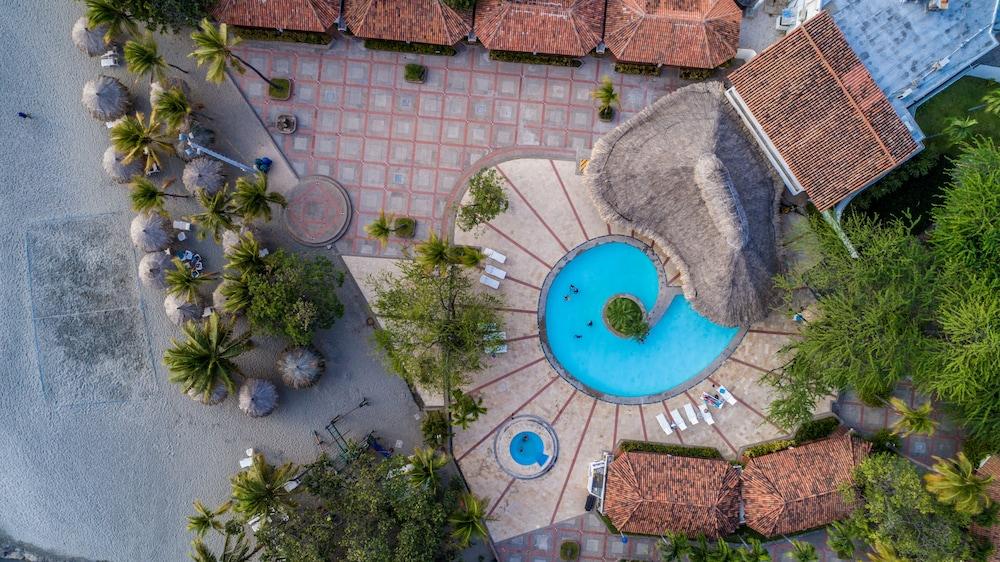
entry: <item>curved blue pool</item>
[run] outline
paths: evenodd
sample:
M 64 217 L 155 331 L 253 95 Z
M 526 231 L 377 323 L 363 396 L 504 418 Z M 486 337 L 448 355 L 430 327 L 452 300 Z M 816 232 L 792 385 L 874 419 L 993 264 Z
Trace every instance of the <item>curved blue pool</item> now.
M 544 443 L 539 435 L 530 431 L 522 431 L 513 438 L 510 444 L 510 453 L 515 462 L 523 466 L 527 466 L 535 464 L 542 465 L 548 460 L 548 456 L 544 452 Z
M 709 366 L 740 332 L 739 328 L 724 327 L 713 323 L 696 312 L 682 295 L 675 296 L 659 321 L 654 324 L 644 342 L 618 337 L 605 327 L 602 315 L 605 304 L 612 296 L 623 293 L 629 294 L 641 301 L 648 313 L 654 309 L 659 291 L 658 267 L 639 248 L 624 242 L 607 242 L 582 251 L 570 260 L 551 281 L 544 306 L 546 335 L 552 354 L 567 373 L 591 389 L 604 394 L 628 398 L 636 398 L 662 393 L 680 385 Z

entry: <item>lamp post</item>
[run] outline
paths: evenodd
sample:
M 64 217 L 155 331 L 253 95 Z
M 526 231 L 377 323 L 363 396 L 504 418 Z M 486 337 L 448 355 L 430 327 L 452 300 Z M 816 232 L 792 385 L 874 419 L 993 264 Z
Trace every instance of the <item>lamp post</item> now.
M 178 140 L 183 143 L 186 143 L 188 147 L 184 151 L 187 156 L 192 157 L 198 154 L 206 154 L 248 173 L 253 173 L 254 169 L 237 161 L 201 145 L 195 142 L 189 133 L 179 133 Z

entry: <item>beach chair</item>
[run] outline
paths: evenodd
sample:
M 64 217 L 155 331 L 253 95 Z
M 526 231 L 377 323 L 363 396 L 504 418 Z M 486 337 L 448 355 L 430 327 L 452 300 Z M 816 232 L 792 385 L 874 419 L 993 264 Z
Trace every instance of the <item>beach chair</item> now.
M 489 274 L 496 278 L 501 280 L 505 279 L 507 272 L 491 265 L 486 265 L 484 269 Z
M 691 403 L 685 403 L 683 406 L 684 411 L 691 425 L 697 425 L 699 422 L 695 411 Z
M 480 276 L 479 282 L 484 285 L 489 287 L 493 289 L 499 289 L 500 284 L 498 280 L 492 278 L 485 274 Z
M 656 419 L 662 429 L 667 435 L 671 435 L 673 433 L 669 423 L 663 414 L 656 414 Z
M 116 67 L 120 66 L 120 62 L 116 51 L 112 49 L 103 54 L 100 58 L 100 63 L 101 67 Z
M 677 409 L 672 409 L 670 412 L 672 418 L 676 426 L 682 431 L 687 429 L 687 425 Z
M 731 405 L 737 406 L 738 402 L 732 394 L 723 386 L 719 386 L 719 395 L 727 402 Z
M 714 425 L 714 419 L 708 408 L 707 404 L 702 403 L 699 407 L 702 417 L 708 425 Z
M 506 341 L 507 336 L 505 331 L 499 331 L 484 337 L 485 340 L 495 340 L 496 342 L 491 345 L 487 344 L 484 348 L 484 352 L 493 356 L 508 352 L 508 346 Z
M 287 492 L 291 492 L 294 490 L 299 486 L 299 482 L 296 480 L 290 480 L 284 484 L 283 487 Z
M 192 225 L 190 222 L 179 220 L 174 220 L 172 223 L 173 228 L 180 231 L 190 231 Z
M 253 463 L 253 458 L 251 457 L 246 457 L 248 458 L 244 458 L 239 461 L 239 466 L 243 469 L 247 469 L 251 467 Z
M 251 529 L 252 532 L 257 533 L 261 525 L 261 515 L 256 515 L 247 521 L 247 523 Z
M 504 264 L 507 259 L 505 255 L 498 252 L 497 251 L 487 247 L 483 247 L 483 254 L 488 258 L 500 264 Z

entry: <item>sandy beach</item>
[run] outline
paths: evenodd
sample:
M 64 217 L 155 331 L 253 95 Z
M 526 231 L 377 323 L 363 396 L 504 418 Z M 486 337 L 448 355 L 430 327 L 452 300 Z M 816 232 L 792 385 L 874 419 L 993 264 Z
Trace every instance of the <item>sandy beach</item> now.
M 316 388 L 295 391 L 282 388 L 279 409 L 267 419 L 249 419 L 238 410 L 232 397 L 218 407 L 205 407 L 187 398 L 169 383 L 159 357 L 178 331 L 163 314 L 162 294 L 134 282 L 138 253 L 127 239 L 130 210 L 126 190 L 106 177 L 99 162 L 108 142 L 105 126 L 91 118 L 79 104 L 82 84 L 100 73 L 99 63 L 74 49 L 68 32 L 83 10 L 80 4 L 63 0 L 12 0 L 0 25 L 2 126 L 7 142 L 0 159 L 0 352 L 0 530 L 12 538 L 62 555 L 117 562 L 186 560 L 190 537 L 183 524 L 194 497 L 212 505 L 227 498 L 229 481 L 245 448 L 254 446 L 276 462 L 310 462 L 318 452 L 311 432 L 368 396 L 372 405 L 347 417 L 342 427 L 358 437 L 374 429 L 389 447 L 400 439 L 408 452 L 419 438 L 416 406 L 404 382 L 387 374 L 371 352 L 363 297 L 350 279 L 339 293 L 347 311 L 335 327 L 316 339 L 330 366 Z M 294 186 L 295 176 L 278 156 L 265 131 L 232 84 L 208 85 L 185 54 L 190 48 L 186 35 L 160 41 L 168 60 L 192 71 L 187 79 L 221 137 L 218 148 L 247 162 L 264 153 L 278 161 L 271 176 L 272 188 L 282 192 Z M 274 339 L 256 338 L 259 348 L 241 364 L 249 375 L 273 378 L 273 359 L 284 343 Z M 94 260 L 96 256 L 116 256 L 111 267 L 98 268 L 100 278 L 58 269 L 60 263 Z M 269 245 L 307 251 L 293 244 L 277 220 L 264 229 Z M 128 84 L 141 109 L 148 88 L 121 69 L 108 72 Z M 193 244 L 206 258 L 210 269 L 221 267 L 221 252 L 210 240 Z M 164 176 L 178 175 L 177 159 Z M 32 120 L 18 119 L 17 111 L 30 112 Z M 308 251 L 324 253 L 339 264 L 339 258 L 322 249 Z

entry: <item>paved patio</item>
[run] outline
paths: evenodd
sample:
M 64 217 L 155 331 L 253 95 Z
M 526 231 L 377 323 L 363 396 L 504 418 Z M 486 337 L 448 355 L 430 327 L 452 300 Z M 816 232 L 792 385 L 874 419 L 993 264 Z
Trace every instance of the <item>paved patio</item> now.
M 267 99 L 265 83 L 250 71 L 238 79 L 239 86 L 262 121 L 271 125 L 279 113 L 295 114 L 299 128 L 290 136 L 271 131 L 298 175 L 328 175 L 346 187 L 354 207 L 352 224 L 335 248 L 342 254 L 399 256 L 401 247 L 397 240 L 383 248 L 364 233 L 363 227 L 377 217 L 380 210 L 418 219 L 418 237 L 425 237 L 431 229 L 442 232 L 447 208 L 456 195 L 462 178 L 482 166 L 492 152 L 502 150 L 509 152 L 555 149 L 567 159 L 587 154 L 595 139 L 631 114 L 683 84 L 676 69 L 666 69 L 659 78 L 614 74 L 612 60 L 587 57 L 580 68 L 494 62 L 480 46 L 461 46 L 457 57 L 440 57 L 369 51 L 357 40 L 339 37 L 329 49 L 310 46 L 248 42 L 239 48 L 240 55 L 271 76 L 291 76 L 294 82 L 293 97 L 285 103 Z M 599 122 L 590 93 L 604 75 L 612 76 L 622 97 L 622 109 L 613 124 Z M 428 67 L 427 82 L 421 86 L 403 81 L 403 66 L 414 61 Z

